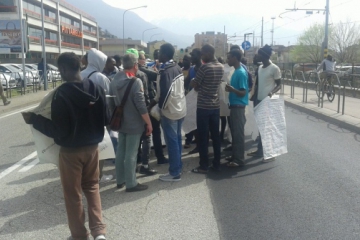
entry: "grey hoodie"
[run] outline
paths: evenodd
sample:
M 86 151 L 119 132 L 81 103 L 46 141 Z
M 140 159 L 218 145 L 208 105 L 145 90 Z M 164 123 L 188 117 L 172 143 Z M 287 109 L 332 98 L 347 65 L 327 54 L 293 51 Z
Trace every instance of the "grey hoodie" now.
M 90 76 L 90 80 L 91 80 L 96 84 L 101 87 L 105 90 L 106 95 L 108 95 L 109 91 L 110 80 L 105 76 L 102 72 L 105 66 L 107 60 L 107 56 L 105 54 L 98 50 L 94 48 L 93 48 L 88 51 L 88 64 L 87 68 L 82 71 L 81 70 L 81 75 L 82 79 L 88 78 L 88 77 L 92 72 L 96 72 Z
M 124 113 L 121 124 L 120 133 L 135 134 L 142 134 L 145 129 L 145 123 L 140 115 L 142 115 L 148 112 L 145 102 L 143 84 L 141 80 L 137 78 L 133 85 L 131 89 L 126 103 L 124 107 Z M 129 82 L 131 81 L 127 76 L 125 72 L 120 72 L 115 75 L 114 80 L 110 84 L 110 95 L 116 97 L 110 99 L 109 103 L 109 107 L 112 112 L 115 106 L 119 106 L 125 93 L 127 87 Z

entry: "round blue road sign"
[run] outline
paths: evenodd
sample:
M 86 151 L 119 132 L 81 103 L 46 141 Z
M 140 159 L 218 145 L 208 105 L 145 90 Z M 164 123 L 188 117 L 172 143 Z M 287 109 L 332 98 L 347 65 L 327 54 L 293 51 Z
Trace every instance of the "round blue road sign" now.
M 246 41 L 242 43 L 242 48 L 245 50 L 249 50 L 251 47 L 251 43 L 248 41 Z

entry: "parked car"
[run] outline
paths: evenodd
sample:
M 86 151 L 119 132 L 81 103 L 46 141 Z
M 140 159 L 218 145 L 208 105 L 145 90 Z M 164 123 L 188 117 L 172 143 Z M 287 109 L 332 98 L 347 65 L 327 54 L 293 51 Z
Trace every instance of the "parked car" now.
M 339 79 L 341 77 L 343 77 L 349 73 L 346 72 L 350 69 L 352 69 L 352 66 L 336 66 L 336 71 L 338 75 Z
M 37 70 L 36 68 L 36 70 L 31 67 L 30 67 L 25 64 L 25 67 L 26 75 L 29 79 L 30 77 L 30 82 L 27 83 L 30 84 L 34 82 L 35 80 L 35 82 L 39 82 L 39 74 Z M 23 71 L 22 64 L 13 64 L 11 65 L 19 69 L 21 73 Z
M 295 64 L 293 68 L 293 74 L 295 74 L 299 71 L 303 71 L 306 74 L 310 73 L 308 72 L 316 71 L 316 70 L 318 66 L 318 64 L 314 63 L 298 63 L 300 64 Z
M 354 74 L 360 74 L 360 66 L 354 66 L 354 72 L 352 66 L 346 71 L 345 75 Z
M 11 79 L 15 79 L 16 80 L 16 84 L 22 84 L 23 87 L 24 85 L 24 80 L 25 78 L 23 72 L 17 68 L 13 66 L 11 65 L 13 64 L 0 64 L 0 73 L 3 73 L 9 75 Z M 30 79 L 28 78 L 26 78 L 27 82 L 30 82 Z
M 16 86 L 16 81 L 17 83 L 16 79 L 11 77 L 10 75 L 11 74 L 5 73 L 0 72 L 0 79 L 1 85 L 2 85 L 4 90 L 6 90 L 10 88 L 15 88 Z

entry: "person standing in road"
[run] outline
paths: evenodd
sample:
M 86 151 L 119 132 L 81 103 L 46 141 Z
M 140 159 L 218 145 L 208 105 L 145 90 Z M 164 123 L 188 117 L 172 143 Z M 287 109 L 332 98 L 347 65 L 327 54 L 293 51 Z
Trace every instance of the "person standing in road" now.
M 190 52 L 192 66 L 190 67 L 188 76 L 185 79 L 185 84 L 184 82 L 186 94 L 187 93 L 192 90 L 191 84 L 190 83 L 196 76 L 196 72 L 198 71 L 202 64 L 201 55 L 201 50 L 198 48 L 194 48 L 196 49 L 193 49 L 191 53 Z M 187 154 L 194 154 L 199 152 L 197 130 L 194 130 L 189 133 L 185 135 L 185 143 L 184 148 L 190 148 L 194 137 L 195 137 L 196 147 Z
M 150 119 L 153 127 L 152 138 L 155 155 L 157 159 L 157 164 L 161 165 L 168 163 L 168 159 L 164 156 L 161 137 L 161 133 L 160 122 L 150 115 Z M 158 77 L 158 73 L 146 66 L 146 61 L 145 54 L 139 53 L 139 70 L 146 74 L 148 81 L 147 85 L 148 87 L 148 97 L 151 103 L 153 101 L 156 95 L 155 86 Z M 145 163 L 148 162 L 150 155 L 150 140 L 151 139 L 147 140 L 149 144 L 148 148 L 143 146 L 142 156 Z M 147 172 L 147 170 L 141 167 L 139 172 L 143 174 Z M 145 161 L 144 158 L 148 159 Z M 149 174 L 153 174 L 152 172 Z
M 189 54 L 185 54 L 182 61 L 182 67 L 181 67 L 183 75 L 184 75 L 184 78 L 188 78 L 187 77 L 189 73 L 189 70 L 191 66 L 191 56 Z
M 169 159 L 169 173 L 159 177 L 160 180 L 165 181 L 181 181 L 182 163 L 182 138 L 181 133 L 182 127 L 182 123 L 186 114 L 186 102 L 184 86 L 184 77 L 180 68 L 173 60 L 175 49 L 171 44 L 164 44 L 160 47 L 159 56 L 159 61 L 163 63 L 163 66 L 159 72 L 160 76 L 157 85 L 157 94 L 155 99 L 152 103 L 149 108 L 153 107 L 157 102 L 161 112 L 161 125 L 164 131 L 164 135 L 168 149 Z
M 98 50 L 94 48 L 91 48 L 87 53 L 88 55 L 87 59 L 88 63 L 87 68 L 80 72 L 82 79 L 86 79 L 87 78 L 89 79 L 104 90 L 106 95 L 110 94 L 109 93 L 109 87 L 110 81 L 105 75 L 101 73 L 106 65 L 107 57 L 105 54 Z M 107 182 L 113 179 L 113 175 L 104 175 L 103 173 L 103 169 L 105 161 L 106 160 L 101 160 L 99 164 L 100 168 L 100 183 L 102 183 Z M 108 110 L 107 114 L 109 119 L 111 115 L 111 114 L 110 110 Z
M 130 89 L 127 101 L 123 109 L 124 113 L 121 120 L 121 126 L 119 131 L 118 146 L 115 163 L 116 165 L 116 172 L 117 188 L 123 188 L 126 184 L 126 192 L 134 192 L 146 190 L 149 186 L 138 183 L 136 177 L 136 168 L 137 152 L 140 142 L 140 140 L 145 128 L 146 134 L 148 137 L 152 132 L 152 127 L 147 108 L 145 103 L 143 83 L 140 79 L 135 77 L 138 70 L 138 59 L 133 53 L 124 55 L 123 62 L 124 71 L 119 72 L 111 83 L 110 86 L 110 95 L 115 96 L 115 98 L 111 98 L 109 102 L 110 109 L 115 109 L 115 106 L 119 106 L 125 94 L 127 88 L 129 84 L 133 84 Z
M 229 167 L 240 167 L 245 165 L 245 126 L 246 120 L 245 113 L 245 109 L 248 104 L 248 76 L 246 70 L 242 67 L 240 62 L 242 55 L 240 51 L 236 50 L 231 50 L 228 54 L 227 60 L 229 65 L 235 68 L 233 75 L 232 74 L 230 85 L 226 85 L 225 89 L 229 94 L 230 121 L 232 138 L 232 157 L 231 161 L 226 165 Z
M 4 92 L 2 84 L 0 82 L 0 95 L 4 105 L 5 106 L 9 105 L 11 102 L 10 100 L 9 102 L 4 94 Z
M 114 58 L 116 62 L 116 66 L 119 71 L 122 71 L 123 70 L 122 63 L 122 59 L 120 55 L 116 55 L 112 58 Z
M 141 166 L 139 172 L 141 174 L 149 175 L 153 175 L 157 173 L 157 171 L 151 168 L 149 164 L 150 155 L 151 149 L 151 135 L 146 135 L 146 132 L 144 131 L 141 137 L 138 149 L 137 162 L 137 163 L 141 163 Z M 150 100 L 154 98 L 153 92 L 153 88 L 150 89 L 150 93 L 152 94 L 150 99 L 149 88 L 153 85 L 149 85 L 147 75 L 143 72 L 140 69 L 139 71 L 140 67 L 139 62 L 138 64 L 138 68 L 136 73 L 136 77 L 142 81 L 143 85 L 143 90 L 145 101 L 146 106 L 150 105 Z M 127 53 L 131 53 L 136 57 L 138 62 L 138 60 L 139 56 L 138 50 L 134 49 L 129 49 L 125 52 Z
M 119 71 L 116 66 L 116 62 L 114 58 L 112 57 L 108 57 L 106 63 L 106 64 L 102 73 L 111 81 L 112 81 L 114 77 Z
M 103 140 L 104 134 L 104 127 L 107 122 L 105 96 L 104 90 L 99 87 L 91 81 L 87 79 L 82 79 L 80 75 L 80 59 L 73 53 L 62 53 L 58 59 L 58 66 L 60 74 L 65 83 L 58 87 L 55 91 L 51 106 L 51 120 L 39 115 L 32 113 L 23 113 L 24 120 L 46 136 L 53 138 L 56 144 L 60 145 L 59 162 L 59 168 L 65 203 L 71 235 L 68 239 L 87 239 L 89 234 L 85 226 L 85 212 L 83 208 L 82 197 L 82 191 L 87 199 L 89 221 L 89 225 L 91 233 L 95 240 L 101 240 L 105 239 L 105 225 L 102 220 L 102 212 L 100 195 L 99 190 L 99 156 L 98 144 Z
M 209 168 L 208 148 L 209 140 L 209 131 L 210 131 L 213 144 L 214 154 L 214 159 L 210 168 L 218 172 L 220 169 L 221 145 L 219 131 L 220 111 L 219 88 L 224 72 L 223 65 L 216 60 L 215 55 L 215 50 L 213 46 L 209 44 L 207 44 L 202 47 L 201 52 L 202 59 L 204 63 L 197 72 L 195 79 L 191 81 L 191 85 L 198 91 L 197 112 L 197 122 L 198 140 L 200 159 L 199 166 L 191 171 L 195 173 L 207 173 Z
M 262 64 L 258 70 L 258 76 L 257 78 L 258 82 L 257 93 L 256 106 L 264 99 L 269 96 L 271 98 L 274 93 L 278 92 L 281 88 L 281 72 L 279 67 L 271 62 L 270 58 L 272 54 L 272 49 L 269 45 L 265 45 L 264 47 L 259 49 L 258 53 L 258 57 Z M 258 141 L 258 146 L 256 151 L 250 152 L 246 155 L 257 157 L 263 157 L 263 150 L 261 136 Z M 270 162 L 275 160 L 275 158 L 261 160 L 265 163 Z

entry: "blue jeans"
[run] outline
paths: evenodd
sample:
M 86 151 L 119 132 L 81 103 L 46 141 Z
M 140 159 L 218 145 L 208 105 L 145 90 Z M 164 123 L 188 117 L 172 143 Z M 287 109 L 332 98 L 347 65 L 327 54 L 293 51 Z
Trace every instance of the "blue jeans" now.
M 164 133 L 165 140 L 167 145 L 169 158 L 169 171 L 170 175 L 175 177 L 176 176 L 180 175 L 180 174 L 182 170 L 182 163 L 181 159 L 182 155 L 182 138 L 181 134 L 182 124 L 184 118 L 177 120 L 172 120 L 162 116 L 161 119 L 161 125 L 163 129 Z
M 219 131 L 220 109 L 210 109 L 212 110 L 205 109 L 201 109 L 197 108 L 197 122 L 198 140 L 198 144 L 200 159 L 199 165 L 202 170 L 208 170 L 209 164 L 208 152 L 209 136 L 209 130 L 210 132 L 213 145 L 214 159 L 212 163 L 215 168 L 220 167 L 221 147 L 221 143 Z

